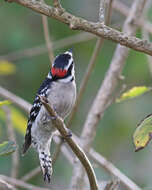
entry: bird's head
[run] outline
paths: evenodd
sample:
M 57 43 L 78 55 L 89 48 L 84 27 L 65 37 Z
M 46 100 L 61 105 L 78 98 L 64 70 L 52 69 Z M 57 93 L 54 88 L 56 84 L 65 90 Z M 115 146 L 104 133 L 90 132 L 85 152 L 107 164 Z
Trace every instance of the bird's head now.
M 58 80 L 65 79 L 70 77 L 74 77 L 74 63 L 73 59 L 72 50 L 69 50 L 64 53 L 57 56 L 54 61 L 51 69 L 51 74 L 53 79 Z

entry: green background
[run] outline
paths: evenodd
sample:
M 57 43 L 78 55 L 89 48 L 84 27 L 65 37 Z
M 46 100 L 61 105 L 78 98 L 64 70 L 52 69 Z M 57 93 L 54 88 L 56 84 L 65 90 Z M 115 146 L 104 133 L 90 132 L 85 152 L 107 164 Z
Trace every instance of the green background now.
M 151 173 L 152 167 L 152 149 L 150 145 L 140 152 L 136 153 L 133 145 L 132 136 L 139 121 L 152 112 L 152 92 L 132 100 L 129 100 L 119 104 L 114 103 L 105 111 L 104 116 L 98 125 L 96 137 L 93 144 L 94 149 L 104 156 L 129 177 L 142 187 L 152 187 L 152 177 Z M 0 55 L 3 55 L 20 50 L 45 44 L 41 19 L 40 15 L 28 9 L 13 3 L 7 3 L 1 0 L 0 5 Z M 0 76 L 0 85 L 26 100 L 32 103 L 37 90 L 50 69 L 50 63 L 47 53 L 41 55 L 28 58 L 23 58 L 12 62 L 16 67 L 16 73 L 12 75 Z M 116 44 L 110 41 L 105 41 L 103 46 L 97 59 L 95 67 L 93 71 L 80 105 L 71 128 L 75 134 L 80 135 L 85 119 L 103 79 L 112 59 Z M 145 54 L 131 50 L 126 62 L 123 74 L 125 77 L 124 83 L 127 85 L 127 89 L 140 85 L 151 86 L 151 74 L 149 70 L 147 58 Z M 85 73 L 95 45 L 96 39 L 72 45 L 74 54 L 76 75 L 77 91 Z M 67 10 L 75 15 L 80 16 L 92 21 L 97 21 L 98 11 L 98 1 L 86 1 L 67 1 L 61 2 Z M 69 183 L 72 172 L 72 167 L 62 154 L 54 165 L 54 173 L 52 179 L 52 189 L 66 188 Z M 49 18 L 49 27 L 51 35 L 51 39 L 54 41 L 79 33 L 79 31 L 72 31 L 65 25 L 53 19 Z M 23 157 L 20 156 L 20 161 L 19 178 L 27 172 L 39 164 L 37 154 L 32 149 Z M 10 175 L 11 161 L 11 156 L 6 157 L 0 157 L 0 174 Z M 120 30 L 125 18 L 114 11 L 111 23 L 112 27 Z M 7 139 L 5 122 L 2 118 L 0 121 L 0 142 Z M 98 179 L 103 180 L 107 180 L 111 177 L 104 170 L 100 170 L 97 166 L 96 170 Z M 32 184 L 45 186 L 41 173 L 30 181 Z M 24 137 L 18 131 L 17 134 L 17 141 L 20 153 Z M 53 52 L 56 55 L 66 50 L 72 46 L 60 49 Z M 141 32 L 139 29 L 136 36 L 141 38 Z M 152 9 L 149 17 L 152 18 Z M 55 150 L 53 144 L 52 152 Z

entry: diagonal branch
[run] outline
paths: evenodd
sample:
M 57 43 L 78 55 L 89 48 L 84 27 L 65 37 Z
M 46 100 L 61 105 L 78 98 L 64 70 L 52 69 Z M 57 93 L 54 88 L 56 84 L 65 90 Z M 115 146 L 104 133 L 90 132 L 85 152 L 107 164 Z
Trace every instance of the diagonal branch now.
M 0 178 L 0 186 L 1 190 L 18 190 L 16 188 L 9 184 L 7 182 Z
M 26 101 L 18 96 L 17 96 L 11 92 L 0 86 L 0 96 L 9 100 L 16 104 L 18 106 L 26 112 L 29 113 L 31 106 L 31 104 Z
M 66 128 L 65 123 L 64 125 L 63 121 L 55 112 L 51 107 L 46 98 L 42 97 L 40 97 L 40 99 L 42 103 L 52 118 L 53 117 L 57 119 L 52 120 L 53 125 L 58 129 L 62 136 L 66 141 L 71 148 L 73 152 L 74 152 L 81 162 L 85 169 L 87 173 L 90 183 L 90 188 L 94 190 L 96 190 L 98 189 L 97 184 L 96 177 L 93 169 L 88 159 L 83 151 L 78 145 L 76 141 L 72 138 L 69 138 L 69 134 L 67 129 Z
M 50 190 L 48 188 L 44 188 L 36 186 L 26 183 L 21 180 L 20 180 L 10 177 L 2 175 L 0 175 L 0 178 L 13 185 L 19 187 L 23 188 L 27 190 Z
M 75 16 L 63 10 L 61 11 L 58 9 L 47 5 L 39 1 L 33 0 L 12 0 L 12 1 L 17 3 L 28 8 L 32 9 L 32 10 L 45 15 L 53 18 L 68 25 L 71 29 L 80 30 L 86 31 L 109 40 L 111 40 L 124 46 L 134 49 L 134 50 L 146 53 L 150 55 L 152 55 L 152 44 L 148 42 L 145 40 L 141 40 L 135 37 L 130 36 L 123 32 L 120 32 L 111 28 L 107 26 L 102 23 L 96 23 L 90 22 L 82 18 L 78 17 Z

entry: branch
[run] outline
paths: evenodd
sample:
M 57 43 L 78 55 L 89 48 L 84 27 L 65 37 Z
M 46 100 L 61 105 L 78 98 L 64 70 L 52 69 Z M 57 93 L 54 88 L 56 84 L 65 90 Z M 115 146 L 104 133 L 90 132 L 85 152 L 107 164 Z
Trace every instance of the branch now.
M 73 139 L 68 137 L 69 135 L 68 130 L 66 128 L 65 124 L 64 124 L 62 119 L 58 116 L 57 115 L 51 107 L 47 100 L 43 97 L 40 97 L 40 99 L 42 103 L 52 118 L 53 117 L 57 119 L 53 120 L 52 121 L 53 125 L 56 127 L 68 144 L 79 159 L 84 167 L 87 173 L 90 183 L 90 188 L 94 190 L 96 190 L 98 189 L 97 186 L 96 176 L 95 175 L 92 167 L 88 159 L 83 151 L 77 144 Z
M 59 1 L 60 0 L 53 0 L 53 3 L 54 7 L 62 10 L 63 9 Z
M 19 97 L 7 90 L 2 87 L 0 87 L 0 96 L 13 102 L 14 103 L 26 112 L 29 113 L 31 106 L 32 105 L 23 99 Z
M 128 17 L 130 8 L 128 7 L 120 1 L 119 0 L 115 0 L 113 3 L 113 9 L 114 9 L 123 15 L 127 17 Z M 138 19 L 135 24 L 142 28 L 143 28 L 147 31 L 151 33 L 152 33 L 152 23 L 149 22 L 142 17 Z
M 40 173 L 41 171 L 41 169 L 39 165 L 38 167 L 37 167 L 33 169 L 21 178 L 21 180 L 25 182 L 29 180 Z
M 1 178 L 9 183 L 18 187 L 25 188 L 27 190 L 50 190 L 47 188 L 43 188 L 29 184 L 17 179 L 10 177 L 2 175 L 0 175 L 0 179 Z
M 86 31 L 109 40 L 111 40 L 122 45 L 133 49 L 137 51 L 143 52 L 147 54 L 152 55 L 152 43 L 150 43 L 145 40 L 141 40 L 135 37 L 132 37 L 123 32 L 120 32 L 111 28 L 107 26 L 102 23 L 96 23 L 90 22 L 82 18 L 78 17 L 75 16 L 65 11 L 59 11 L 55 8 L 47 5 L 39 1 L 33 0 L 12 0 L 15 2 L 21 5 L 31 9 L 37 12 L 53 18 L 68 25 L 71 29 Z
M 0 179 L 0 189 L 3 190 L 18 190 L 16 188 L 9 184 L 5 181 L 2 179 Z
M 140 190 L 142 189 L 138 186 L 130 179 L 126 176 L 118 169 L 110 162 L 105 158 L 103 156 L 96 152 L 92 149 L 90 149 L 89 153 L 89 157 L 97 164 L 102 168 L 104 168 L 109 174 L 114 176 L 119 179 L 122 184 L 128 189 L 133 190 Z

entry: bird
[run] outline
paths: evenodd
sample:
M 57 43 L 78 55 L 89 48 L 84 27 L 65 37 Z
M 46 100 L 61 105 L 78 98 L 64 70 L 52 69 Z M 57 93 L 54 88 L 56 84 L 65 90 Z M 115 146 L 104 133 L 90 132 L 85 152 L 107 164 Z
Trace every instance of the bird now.
M 52 161 L 50 152 L 50 148 L 52 139 L 55 129 L 52 123 L 52 119 L 42 104 L 40 100 L 40 96 L 47 98 L 48 102 L 50 102 L 52 107 L 59 117 L 60 116 L 63 120 L 68 116 L 72 109 L 75 103 L 76 99 L 76 91 L 75 74 L 73 54 L 71 49 L 57 56 L 56 56 L 46 78 L 42 83 L 37 93 L 35 98 L 29 115 L 25 137 L 25 141 L 24 141 L 22 153 L 24 155 L 30 146 L 31 144 L 38 154 L 39 159 L 41 168 L 43 174 L 44 180 L 50 183 L 53 170 L 52 167 Z

